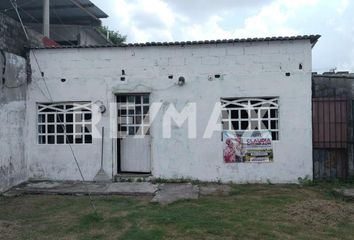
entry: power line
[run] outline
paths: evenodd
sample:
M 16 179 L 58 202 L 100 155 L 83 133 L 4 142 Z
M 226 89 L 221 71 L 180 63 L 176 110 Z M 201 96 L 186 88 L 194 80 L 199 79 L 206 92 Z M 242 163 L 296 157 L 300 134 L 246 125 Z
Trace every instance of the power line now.
M 19 3 L 18 5 L 16 0 L 15 0 L 16 6 L 19 8 L 24 6 L 29 5 L 36 1 L 37 0 L 28 0 L 24 3 L 19 5 Z M 5 12 L 13 10 L 12 11 L 15 9 L 12 7 L 9 8 L 1 9 L 0 12 Z M 11 4 L 12 6 L 12 3 Z
M 57 13 L 57 12 L 54 8 L 53 10 L 54 14 L 60 23 L 64 26 L 65 24 L 64 23 Z M 71 44 L 73 45 L 77 45 L 78 44 L 74 44 L 69 40 L 64 40 L 67 41 Z M 66 32 L 69 33 L 69 31 Z M 65 27 L 64 29 L 66 29 Z
M 65 135 L 68 144 L 72 155 L 80 174 L 82 181 L 85 182 L 85 178 L 84 177 L 81 169 L 76 156 L 73 149 L 69 139 L 67 135 Z M 39 70 L 49 96 L 51 103 L 54 103 L 53 99 L 46 82 L 45 78 L 43 74 L 36 55 L 34 51 L 32 51 L 33 56 L 36 62 L 37 66 Z M 14 0 L 9 0 L 11 4 L 15 10 L 22 26 L 23 30 L 25 33 L 26 38 L 28 42 L 30 41 L 24 25 L 23 24 L 20 14 L 18 12 L 17 5 L 12 1 Z M 96 207 L 91 195 L 91 193 L 87 185 L 86 188 L 90 201 L 91 205 L 95 212 L 96 212 Z M 65 124 L 59 124 L 62 126 L 62 130 L 66 133 L 66 128 Z M 60 118 L 59 119 L 59 123 L 63 123 Z
M 11 0 L 10 1 L 11 4 L 15 10 L 20 22 L 22 27 L 27 40 L 29 43 L 29 39 L 28 34 L 22 21 L 22 19 L 18 11 L 17 7 L 17 3 L 15 1 L 15 3 Z
M 42 24 L 39 20 L 27 11 L 24 9 L 20 7 L 18 7 L 21 11 L 37 23 L 40 24 Z M 55 31 L 52 33 L 58 37 L 65 39 L 66 38 Z M 66 42 L 70 44 L 71 45 L 77 45 L 75 44 L 69 40 L 64 40 L 64 42 Z

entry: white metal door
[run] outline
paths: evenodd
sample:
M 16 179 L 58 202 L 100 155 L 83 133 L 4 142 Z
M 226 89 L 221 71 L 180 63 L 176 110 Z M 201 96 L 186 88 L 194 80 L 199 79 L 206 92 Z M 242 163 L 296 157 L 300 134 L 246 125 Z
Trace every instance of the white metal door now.
M 151 172 L 151 149 L 150 144 L 151 140 L 149 128 L 150 127 L 149 110 L 149 94 L 136 94 L 134 95 L 118 95 L 118 129 L 120 138 L 120 158 L 119 160 L 120 172 L 147 173 Z
M 127 136 L 127 137 L 121 140 L 121 172 L 136 172 L 147 173 L 151 171 L 150 160 L 150 137 L 148 136 L 141 138 L 135 138 L 131 136 Z

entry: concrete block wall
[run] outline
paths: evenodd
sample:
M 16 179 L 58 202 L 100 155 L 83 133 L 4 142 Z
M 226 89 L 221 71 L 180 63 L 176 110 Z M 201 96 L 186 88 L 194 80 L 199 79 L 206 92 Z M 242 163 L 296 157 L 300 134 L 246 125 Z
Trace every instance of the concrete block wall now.
M 26 49 L 30 46 L 44 47 L 42 40 L 44 36 L 28 28 L 26 28 L 31 42 L 28 42 L 25 35 L 22 27 L 20 23 L 14 19 L 13 19 L 2 13 L 0 13 L 0 49 L 4 50 L 11 53 L 24 57 L 26 56 Z
M 28 42 L 21 25 L 17 20 L 13 19 L 0 12 L 0 80 L 0 158 L 0 192 L 4 191 L 13 186 L 27 180 L 27 172 L 24 147 L 25 127 L 25 116 L 26 100 L 27 82 L 30 77 L 30 72 L 27 66 L 29 63 L 27 60 L 28 47 L 32 46 L 40 47 L 44 47 L 44 36 L 32 30 L 27 28 L 27 33 L 29 37 Z M 5 74 L 2 73 L 5 68 Z
M 241 183 L 254 182 L 267 182 L 282 183 L 297 182 L 299 177 L 312 177 L 311 94 L 311 44 L 309 40 L 217 44 L 195 45 L 191 46 L 145 47 L 66 49 L 57 49 L 35 50 L 47 80 L 48 85 L 54 100 L 58 102 L 75 101 L 103 101 L 108 107 L 110 102 L 115 102 L 115 95 L 121 93 L 150 93 L 151 102 L 162 102 L 163 106 L 151 127 L 152 147 L 152 173 L 154 177 L 170 178 L 188 178 L 209 181 L 217 181 Z M 279 97 L 280 129 L 280 141 L 274 141 L 274 163 L 243 163 L 225 164 L 222 155 L 223 148 L 219 133 L 214 133 L 211 139 L 203 139 L 203 134 L 214 106 L 221 98 L 240 97 L 267 97 L 270 96 Z M 45 89 L 38 69 L 33 65 L 33 81 L 29 86 L 26 118 L 28 129 L 26 152 L 29 176 L 36 179 L 79 180 L 80 177 L 67 145 L 37 145 L 36 112 L 36 102 L 48 102 L 47 97 L 42 94 L 39 88 Z M 171 139 L 163 139 L 161 126 L 164 112 L 172 102 L 179 111 L 189 102 L 197 103 L 197 116 L 198 126 L 196 139 L 188 139 L 186 123 L 180 128 L 173 126 Z M 100 139 L 94 139 L 93 144 L 73 146 L 86 179 L 91 181 L 99 169 Z M 104 147 L 104 170 L 112 176 L 117 173 L 117 152 L 115 140 L 106 136 Z M 110 118 L 117 119 L 107 111 L 97 125 L 98 129 L 103 126 L 110 131 Z M 180 88 L 176 83 L 179 76 L 184 76 L 187 83 Z M 120 81 L 122 68 L 126 73 L 126 82 Z M 209 77 L 219 73 L 222 78 L 210 81 Z M 65 83 L 61 82 L 62 77 L 66 79 Z M 173 80 L 167 77 L 172 74 Z
M 26 97 L 27 82 L 26 65 L 26 59 L 10 53 L 4 52 L 0 55 L 0 66 L 1 70 L 5 67 L 5 75 L 2 70 L 0 74 L 0 141 L 0 193 L 15 185 L 27 180 L 27 168 L 25 158 L 25 148 L 24 144 L 25 132 L 25 119 Z

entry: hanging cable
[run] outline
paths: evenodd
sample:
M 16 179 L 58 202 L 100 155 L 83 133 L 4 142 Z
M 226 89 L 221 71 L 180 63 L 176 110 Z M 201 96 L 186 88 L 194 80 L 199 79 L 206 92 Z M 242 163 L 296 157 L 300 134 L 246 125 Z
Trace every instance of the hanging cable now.
M 21 11 L 37 23 L 40 24 L 42 24 L 39 20 L 27 11 L 24 9 L 20 7 L 17 8 Z M 58 33 L 59 32 L 53 31 L 52 34 L 59 38 L 65 39 L 65 37 Z M 65 40 L 63 41 L 70 44 L 68 45 L 77 45 L 69 40 Z
M 28 34 L 22 21 L 22 19 L 18 11 L 16 0 L 14 3 L 13 0 L 9 0 L 15 11 L 18 17 L 22 27 L 27 40 L 29 43 L 29 39 Z
M 62 20 L 59 15 L 58 15 L 56 10 L 54 8 L 53 10 L 54 14 L 58 20 L 61 24 L 61 25 L 65 26 L 64 22 Z M 65 42 L 67 42 L 72 45 L 77 45 L 79 44 L 77 40 L 77 44 L 76 44 L 69 40 L 65 40 Z M 66 32 L 66 33 L 70 33 L 69 32 L 64 26 L 64 28 Z M 63 39 L 65 39 L 64 37 Z
M 79 172 L 80 175 L 83 182 L 85 182 L 85 178 L 84 177 L 81 169 L 76 156 L 73 149 L 69 139 L 67 135 L 65 135 L 68 144 L 72 155 Z M 28 43 L 30 41 L 24 25 L 23 24 L 20 14 L 18 12 L 17 5 L 12 1 L 14 0 L 9 0 L 16 12 L 26 37 Z M 92 198 L 91 193 L 87 185 L 84 186 L 86 186 L 86 190 L 88 194 L 91 205 L 94 211 L 97 212 L 97 210 L 94 202 Z M 53 99 L 46 82 L 44 75 L 41 75 L 42 78 L 49 96 L 50 103 L 54 103 Z M 34 51 L 32 51 L 33 56 L 36 62 L 39 72 L 42 73 L 42 71 L 37 58 Z M 60 124 L 62 126 L 62 130 L 66 133 L 66 128 L 65 124 Z M 59 119 L 59 123 L 63 123 L 60 118 Z
M 19 8 L 25 6 L 27 6 L 33 4 L 34 1 L 37 1 L 35 0 L 27 0 L 26 2 L 19 5 L 18 5 L 16 1 L 14 2 L 16 2 L 16 6 Z M 0 12 L 14 11 L 13 5 L 12 7 L 3 9 L 0 10 Z M 11 4 L 12 6 L 12 3 Z

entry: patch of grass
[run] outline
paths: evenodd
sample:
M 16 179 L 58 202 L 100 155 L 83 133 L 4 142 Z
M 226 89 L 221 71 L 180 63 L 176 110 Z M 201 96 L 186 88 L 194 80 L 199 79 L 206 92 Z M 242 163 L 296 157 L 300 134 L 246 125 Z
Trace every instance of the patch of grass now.
M 197 200 L 180 201 L 166 206 L 161 206 L 157 204 L 150 204 L 150 197 L 136 197 L 108 196 L 94 197 L 98 213 L 93 212 L 87 197 L 83 196 L 47 196 L 41 195 L 33 196 L 29 195 L 9 198 L 0 197 L 0 226 L 1 238 L 8 239 L 174 239 L 324 239 L 351 239 L 354 234 L 354 203 L 328 196 L 327 191 L 333 188 L 333 184 L 324 186 L 318 184 L 314 186 L 302 185 L 244 184 L 246 185 L 232 185 L 232 191 L 230 195 L 215 196 L 204 196 Z
M 88 214 L 87 214 L 81 217 L 79 223 L 81 228 L 85 228 L 88 229 L 102 222 L 103 221 L 103 217 L 99 214 L 96 212 Z
M 143 228 L 136 225 L 134 225 L 127 230 L 122 237 L 122 239 L 131 240 L 156 240 L 163 239 L 164 232 L 161 230 L 157 228 L 149 229 Z

